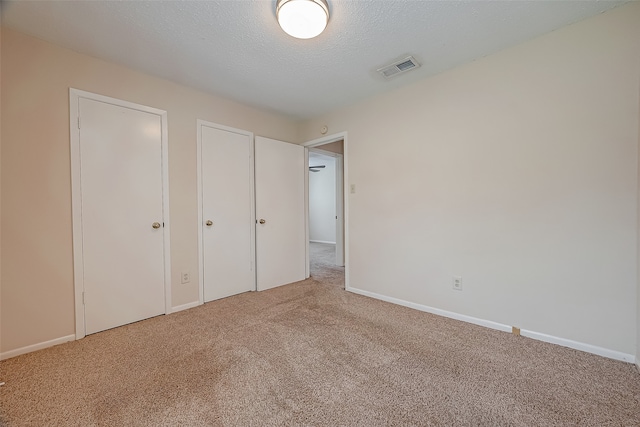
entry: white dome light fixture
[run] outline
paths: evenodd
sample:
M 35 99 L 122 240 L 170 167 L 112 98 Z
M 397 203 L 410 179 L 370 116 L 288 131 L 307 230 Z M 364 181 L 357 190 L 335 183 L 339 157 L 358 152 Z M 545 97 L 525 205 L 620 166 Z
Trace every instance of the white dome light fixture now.
M 280 26 L 286 33 L 296 38 L 303 39 L 309 39 L 317 36 L 323 32 L 327 25 L 329 18 L 329 10 L 326 0 L 278 0 L 276 7 L 276 16 Z

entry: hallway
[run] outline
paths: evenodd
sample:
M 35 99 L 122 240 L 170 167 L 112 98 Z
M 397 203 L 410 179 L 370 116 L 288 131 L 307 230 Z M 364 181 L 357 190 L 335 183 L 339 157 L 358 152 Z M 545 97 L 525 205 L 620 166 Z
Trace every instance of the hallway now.
M 326 284 L 337 285 L 344 289 L 345 285 L 344 276 L 345 268 L 335 265 L 335 244 L 309 242 L 310 254 L 310 269 L 311 279 Z

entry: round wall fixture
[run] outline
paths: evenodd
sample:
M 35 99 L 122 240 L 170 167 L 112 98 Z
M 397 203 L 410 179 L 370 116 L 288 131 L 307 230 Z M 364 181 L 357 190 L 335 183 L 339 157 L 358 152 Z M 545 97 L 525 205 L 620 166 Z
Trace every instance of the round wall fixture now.
M 328 126 L 324 125 L 325 126 L 322 126 L 320 130 L 321 134 L 326 134 L 328 130 Z
M 286 33 L 296 38 L 305 39 L 309 39 L 317 36 L 323 32 L 327 25 L 329 18 L 329 10 L 326 0 L 278 0 L 276 7 L 276 15 L 280 26 Z

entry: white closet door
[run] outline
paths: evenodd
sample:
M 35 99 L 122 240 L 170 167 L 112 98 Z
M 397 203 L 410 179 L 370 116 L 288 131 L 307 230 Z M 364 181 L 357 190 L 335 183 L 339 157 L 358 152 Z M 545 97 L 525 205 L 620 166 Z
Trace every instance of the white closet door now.
M 160 115 L 91 99 L 79 98 L 80 129 L 79 134 L 81 196 L 82 247 L 85 321 L 86 333 L 90 334 L 165 313 L 163 218 L 162 131 Z
M 304 172 L 306 167 L 305 162 L 304 147 L 276 140 L 256 136 L 255 144 L 256 210 L 256 244 L 257 286 L 259 291 L 305 279 L 306 248 L 305 225 L 305 183 Z
M 216 125 L 199 122 L 200 138 L 200 158 L 202 210 L 202 275 L 205 302 L 225 297 L 255 289 L 254 259 L 252 201 L 253 196 L 252 155 L 252 135 L 248 133 L 215 127 Z

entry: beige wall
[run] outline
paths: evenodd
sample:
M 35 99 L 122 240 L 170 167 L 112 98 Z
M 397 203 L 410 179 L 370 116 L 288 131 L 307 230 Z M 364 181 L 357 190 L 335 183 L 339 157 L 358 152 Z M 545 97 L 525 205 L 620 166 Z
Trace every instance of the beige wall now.
M 350 286 L 364 291 L 603 348 L 634 358 L 637 338 L 638 139 L 640 54 L 640 3 L 635 2 L 444 73 L 304 123 L 301 127 L 301 140 L 317 139 L 322 124 L 336 132 L 347 131 L 348 183 L 356 185 L 356 194 L 348 194 Z M 452 290 L 453 275 L 463 276 L 463 292 Z
M 337 141 L 319 146 L 317 148 L 322 150 L 331 152 L 339 154 L 343 154 L 343 140 L 339 140 L 341 141 Z
M 2 134 L 1 130 L 2 126 L 2 109 L 0 103 L 0 242 L 2 241 L 2 222 L 1 218 L 2 208 L 2 160 L 1 156 L 2 148 Z M 0 244 L 0 351 L 1 353 L 2 333 L 2 286 L 2 249 Z M 1 26 L 2 18 L 2 8 L 4 7 L 0 3 L 0 100 L 2 97 L 2 87 L 1 83 L 2 79 L 2 24 Z
M 198 300 L 196 162 L 196 118 L 251 131 L 262 136 L 291 141 L 297 138 L 296 123 L 286 118 L 255 109 L 55 46 L 3 27 L 2 42 L 2 213 L 2 264 L 1 336 L 0 351 L 4 352 L 74 334 L 74 323 L 69 132 L 69 87 L 80 89 L 161 109 L 168 111 L 172 283 L 173 307 Z M 191 284 L 180 285 L 180 271 L 191 270 Z

